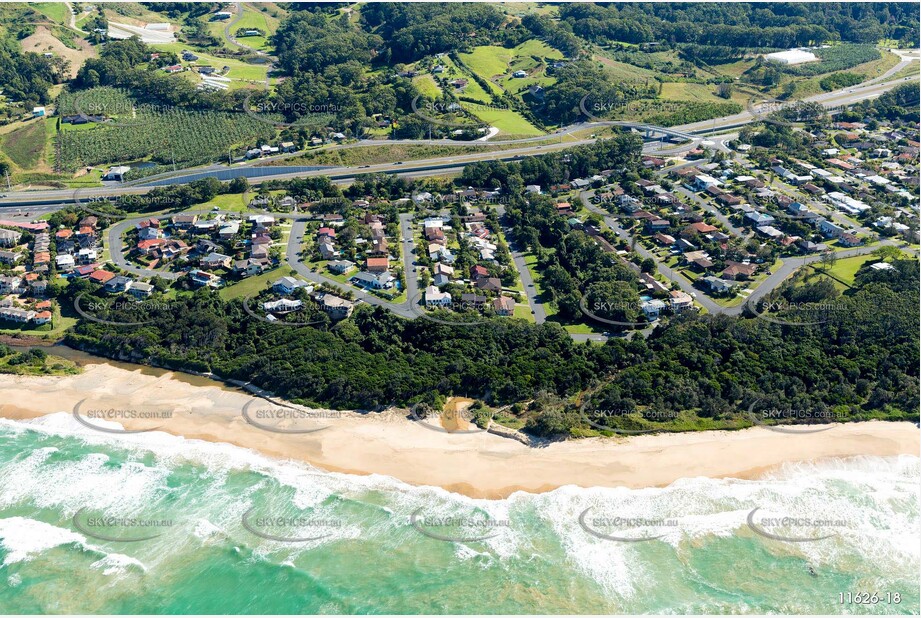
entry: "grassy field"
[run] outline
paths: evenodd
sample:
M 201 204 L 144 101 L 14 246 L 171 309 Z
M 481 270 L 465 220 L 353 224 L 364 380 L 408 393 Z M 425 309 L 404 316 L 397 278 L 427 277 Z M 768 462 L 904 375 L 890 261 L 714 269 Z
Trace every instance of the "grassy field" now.
M 510 109 L 505 109 L 477 108 L 475 111 L 476 115 L 483 121 L 500 130 L 500 134 L 496 137 L 505 138 L 511 138 L 530 137 L 542 135 L 545 133 L 537 128 L 519 113 Z
M 45 15 L 55 22 L 65 26 L 68 22 L 70 12 L 66 5 L 62 2 L 39 2 L 31 5 L 31 7 Z
M 826 270 L 821 263 L 810 264 L 810 268 L 818 274 L 826 274 L 838 281 L 849 287 L 853 285 L 857 271 L 868 261 L 877 261 L 879 257 L 872 254 L 867 254 L 848 258 L 838 259 L 835 264 Z
M 245 195 L 237 193 L 229 193 L 216 196 L 209 201 L 194 207 L 195 211 L 208 210 L 216 206 L 222 210 L 227 211 L 242 212 L 248 210 L 248 201 Z
M 279 20 L 259 10 L 255 5 L 247 4 L 241 4 L 244 8 L 243 14 L 239 22 L 234 25 L 232 29 L 232 35 L 238 29 L 257 29 L 266 33 L 266 36 L 237 37 L 239 42 L 250 47 L 263 51 L 271 51 L 272 47 L 268 39 L 277 29 Z
M 259 293 L 276 280 L 284 276 L 295 276 L 295 273 L 292 269 L 284 267 L 279 267 L 263 273 L 264 274 L 249 277 L 238 282 L 220 289 L 219 294 L 224 300 L 229 300 L 237 298 L 241 298 Z
M 636 83 L 637 82 L 645 82 L 646 80 L 653 79 L 660 74 L 654 71 L 638 67 L 611 59 L 601 54 L 595 54 L 591 58 L 598 62 L 612 80 Z
M 427 74 L 423 74 L 413 78 L 413 83 L 422 95 L 432 99 L 436 99 L 440 97 L 442 93 L 440 88 L 431 75 Z
M 46 119 L 38 119 L 30 121 L 22 127 L 15 130 L 3 136 L 0 148 L 7 155 L 11 161 L 24 170 L 35 168 L 42 161 L 46 142 Z
M 472 52 L 459 54 L 459 56 L 470 69 L 482 76 L 488 79 L 506 73 L 513 56 L 513 50 L 502 47 L 501 46 L 483 46 L 475 47 Z
M 37 362 L 18 364 L 10 364 L 10 362 L 18 356 L 27 351 L 13 348 L 13 354 L 0 358 L 0 373 L 20 375 L 66 375 L 77 374 L 82 371 L 75 362 L 55 355 L 48 355 L 43 362 Z

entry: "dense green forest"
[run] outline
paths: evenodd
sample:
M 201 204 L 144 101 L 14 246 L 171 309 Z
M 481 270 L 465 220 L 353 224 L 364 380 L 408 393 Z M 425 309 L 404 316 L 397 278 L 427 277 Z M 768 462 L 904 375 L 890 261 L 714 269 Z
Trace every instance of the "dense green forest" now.
M 875 43 L 884 38 L 903 40 L 917 46 L 919 31 L 919 6 L 915 3 L 728 3 L 614 3 L 602 5 L 583 3 L 563 4 L 560 8 L 560 18 L 583 38 L 598 42 L 646 43 L 651 42 L 685 43 L 746 48 L 784 48 L 818 44 L 836 40 L 859 43 Z

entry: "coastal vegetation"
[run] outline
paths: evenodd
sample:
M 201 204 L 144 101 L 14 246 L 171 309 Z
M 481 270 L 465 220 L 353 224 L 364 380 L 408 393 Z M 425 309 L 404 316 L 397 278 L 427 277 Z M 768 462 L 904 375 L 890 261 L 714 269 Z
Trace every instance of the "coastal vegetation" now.
M 0 343 L 0 373 L 22 375 L 69 375 L 79 373 L 79 369 L 74 362 L 57 356 L 49 355 L 43 350 L 39 348 L 33 348 L 19 353 L 13 348 L 5 344 Z

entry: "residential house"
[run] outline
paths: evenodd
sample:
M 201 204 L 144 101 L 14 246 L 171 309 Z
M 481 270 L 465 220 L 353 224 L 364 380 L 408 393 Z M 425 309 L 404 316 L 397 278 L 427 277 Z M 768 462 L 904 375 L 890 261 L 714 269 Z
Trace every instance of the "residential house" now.
M 339 256 L 339 253 L 330 242 L 326 241 L 318 243 L 318 249 L 322 259 L 327 260 L 331 260 Z
M 482 309 L 489 300 L 487 296 L 470 293 L 465 293 L 461 295 L 461 303 L 464 308 Z
M 726 264 L 727 264 L 726 268 L 722 271 L 721 276 L 724 279 L 737 281 L 749 279 L 757 270 L 757 265 L 753 264 L 749 264 L 732 261 L 727 261 Z
M 188 274 L 191 282 L 194 286 L 199 287 L 209 286 L 210 287 L 218 287 L 220 284 L 220 278 L 211 273 L 197 269 L 190 271 Z
M 181 214 L 179 215 L 174 215 L 171 220 L 173 227 L 182 230 L 186 230 L 191 229 L 194 224 L 198 221 L 198 215 L 194 214 Z
M 495 313 L 500 316 L 512 316 L 515 308 L 515 300 L 506 296 L 499 296 L 492 301 L 492 306 Z
M 254 259 L 250 258 L 248 259 L 238 260 L 233 263 L 233 272 L 243 278 L 257 275 L 262 273 L 264 269 L 262 263 Z
M 333 319 L 344 319 L 351 315 L 354 308 L 354 303 L 328 293 L 323 296 L 321 303 L 321 308 Z
M 105 284 L 115 277 L 117 275 L 115 273 L 105 270 L 100 269 L 92 272 L 89 276 L 89 280 L 95 283 L 101 284 Z
M 226 255 L 219 253 L 212 253 L 201 259 L 200 264 L 201 268 L 212 270 L 218 268 L 230 268 L 232 260 L 231 256 Z
M 701 282 L 708 287 L 711 292 L 718 293 L 725 293 L 731 291 L 734 284 L 732 282 L 723 280 L 713 276 L 705 276 L 700 279 Z
M 426 307 L 430 308 L 437 307 L 449 307 L 452 303 L 452 297 L 450 293 L 442 292 L 435 286 L 430 286 L 425 289 L 424 300 Z
M 678 313 L 693 308 L 693 298 L 688 294 L 682 291 L 669 291 L 670 301 L 670 307 L 673 312 Z
M 56 256 L 55 261 L 58 269 L 64 271 L 71 271 L 75 266 L 75 259 L 73 255 L 65 254 Z
M 221 239 L 226 240 L 230 239 L 239 233 L 240 229 L 240 223 L 237 221 L 228 221 L 221 225 L 218 230 L 218 235 Z
M 0 228 L 0 246 L 5 247 L 12 247 L 18 244 L 21 237 L 21 232 Z
M 105 283 L 104 288 L 108 293 L 119 293 L 124 292 L 130 289 L 133 283 L 132 279 L 122 276 L 115 276 Z
M 846 247 L 853 247 L 858 246 L 862 244 L 862 240 L 855 235 L 847 232 L 843 232 L 839 237 L 839 244 Z
M 277 292 L 288 295 L 293 294 L 297 289 L 304 288 L 311 288 L 310 284 L 304 281 L 299 280 L 289 276 L 284 276 L 272 283 L 272 289 Z
M 129 289 L 127 290 L 129 294 L 139 299 L 149 297 L 155 289 L 153 285 L 145 282 L 133 282 Z
M 501 291 L 502 287 L 501 280 L 495 277 L 481 277 L 476 280 L 475 285 L 476 289 L 497 293 Z
M 357 272 L 351 279 L 352 282 L 364 288 L 377 289 L 388 289 L 394 287 L 396 279 L 388 272 Z
M 823 218 L 818 220 L 818 231 L 827 238 L 839 237 L 844 233 L 844 229 L 840 226 Z
M 327 265 L 331 272 L 338 274 L 345 274 L 353 270 L 356 266 L 354 262 L 347 260 L 334 260 L 328 262 Z
M 389 268 L 389 257 L 370 257 L 366 259 L 366 270 L 369 272 L 386 272 Z
M 16 275 L 0 275 L 0 294 L 20 293 L 23 289 L 23 282 L 22 278 Z
M 22 257 L 21 253 L 12 251 L 0 250 L 0 263 L 9 265 L 13 265 L 17 264 Z
M 649 322 L 657 320 L 660 316 L 660 315 L 667 307 L 666 303 L 658 299 L 653 299 L 641 302 L 641 309 Z
M 273 301 L 263 302 L 263 308 L 266 312 L 277 313 L 285 313 L 295 311 L 301 309 L 304 303 L 300 300 L 283 298 Z

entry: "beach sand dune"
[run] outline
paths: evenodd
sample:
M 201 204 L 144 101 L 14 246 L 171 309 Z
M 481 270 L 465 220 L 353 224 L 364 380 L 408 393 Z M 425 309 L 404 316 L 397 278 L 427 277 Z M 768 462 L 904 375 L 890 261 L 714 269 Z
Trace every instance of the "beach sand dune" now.
M 315 411 L 291 419 L 282 408 L 238 390 L 200 379 L 194 384 L 185 376 L 139 368 L 135 371 L 107 364 L 90 364 L 79 376 L 31 377 L 0 375 L 0 416 L 13 419 L 33 418 L 56 412 L 71 412 L 79 404 L 82 418 L 92 410 L 133 410 L 145 418 L 112 418 L 128 429 L 153 429 L 195 439 L 224 442 L 253 449 L 273 457 L 305 461 L 325 470 L 358 474 L 385 474 L 416 485 L 434 485 L 473 497 L 502 498 L 516 491 L 543 492 L 565 485 L 646 487 L 663 486 L 690 476 L 754 478 L 784 463 L 865 455 L 888 456 L 919 453 L 919 430 L 911 423 L 868 422 L 837 425 L 821 433 L 791 434 L 756 428 L 733 432 L 721 431 L 572 440 L 533 449 L 516 441 L 483 432 L 451 434 L 407 418 L 407 410 L 394 409 L 381 413 Z M 289 430 L 302 433 L 278 433 L 259 426 Z

